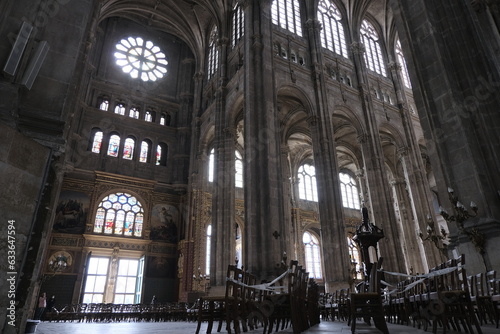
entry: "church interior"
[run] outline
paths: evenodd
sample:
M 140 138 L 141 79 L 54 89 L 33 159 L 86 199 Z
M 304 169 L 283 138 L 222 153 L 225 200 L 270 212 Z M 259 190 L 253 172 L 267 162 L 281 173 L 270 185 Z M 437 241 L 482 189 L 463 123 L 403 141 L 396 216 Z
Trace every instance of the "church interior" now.
M 158 302 L 192 302 L 201 296 L 224 293 L 228 264 L 243 267 L 265 281 L 281 274 L 283 261 L 299 260 L 324 293 L 355 285 L 366 278 L 363 262 L 375 262 L 382 256 L 385 270 L 413 275 L 464 254 L 468 274 L 500 270 L 500 83 L 500 2 L 496 0 L 141 0 L 8 0 L 0 2 L 0 150 L 1 274 L 1 299 L 15 291 L 16 325 L 20 329 L 34 314 L 40 294 L 55 295 L 57 307 L 80 303 L 132 304 Z M 363 254 L 355 238 L 363 221 L 384 234 L 368 254 Z M 0 329 L 9 334 L 9 310 L 2 306 Z

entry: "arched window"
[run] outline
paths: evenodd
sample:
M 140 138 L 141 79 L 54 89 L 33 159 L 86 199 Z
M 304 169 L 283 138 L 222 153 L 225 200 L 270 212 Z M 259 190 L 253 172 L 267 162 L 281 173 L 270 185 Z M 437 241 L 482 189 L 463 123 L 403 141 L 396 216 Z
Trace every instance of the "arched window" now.
M 234 47 L 244 35 L 244 15 L 242 7 L 239 3 L 236 3 L 236 4 L 233 9 L 232 36 L 232 46 Z
M 108 156 L 117 157 L 118 157 L 118 153 L 120 144 L 120 138 L 118 135 L 114 134 L 115 135 L 111 135 L 109 142 L 107 154 Z
M 92 147 L 92 152 L 95 153 L 99 154 L 100 152 L 103 136 L 103 132 L 101 131 L 96 131 L 93 138 Z
M 360 209 L 359 193 L 357 185 L 355 179 L 348 174 L 344 173 L 339 173 L 340 184 L 343 203 L 343 206 L 347 208 Z
M 105 97 L 99 105 L 99 109 L 103 111 L 107 111 L 109 107 L 109 99 L 106 98 Z
M 209 182 L 213 182 L 214 178 L 214 161 L 215 157 L 214 152 L 214 148 L 211 149 L 209 157 L 208 175 L 208 180 Z
M 362 265 L 363 265 L 358 247 L 352 239 L 352 238 L 348 236 L 347 238 L 347 242 L 349 249 L 349 254 L 351 262 L 351 277 L 354 279 L 362 279 Z
M 144 218 L 144 212 L 142 204 L 133 195 L 122 192 L 118 192 L 104 197 L 97 209 L 93 232 L 116 235 L 141 237 Z
M 321 36 L 321 42 L 323 47 L 347 58 L 348 56 L 346 45 L 344 29 L 341 20 L 341 14 L 337 7 L 329 0 L 321 0 L 318 7 L 318 19 L 322 22 L 323 28 L 320 32 Z
M 125 105 L 122 103 L 118 103 L 115 108 L 114 111 L 115 114 L 124 115 L 125 115 Z
M 243 163 L 241 154 L 237 151 L 235 151 L 235 187 L 239 188 L 243 188 Z
M 365 47 L 365 51 L 364 55 L 366 64 L 369 69 L 381 75 L 386 76 L 386 69 L 384 63 L 384 59 L 382 55 L 381 48 L 378 35 L 374 27 L 367 20 L 363 20 L 360 31 L 361 35 L 361 40 Z
M 308 200 L 317 202 L 317 186 L 315 172 L 315 166 L 308 164 L 304 164 L 299 167 L 298 171 L 299 191 L 299 195 L 300 199 Z
M 150 149 L 151 145 L 148 141 L 142 141 L 141 146 L 141 148 L 139 160 L 140 162 L 144 163 L 148 162 L 149 154 Z
M 278 25 L 283 28 L 287 30 L 300 36 L 302 36 L 302 32 L 299 1 L 297 0 L 274 0 L 271 8 L 272 20 L 273 24 Z
M 405 87 L 409 88 L 410 89 L 412 88 L 406 63 L 401 46 L 400 40 L 398 39 L 395 46 L 395 51 L 399 65 L 401 66 L 401 72 L 403 80 Z
M 320 248 L 318 238 L 309 232 L 305 231 L 303 235 L 303 241 L 305 253 L 305 260 L 306 268 L 309 273 L 310 277 L 317 278 L 321 279 L 322 277 Z
M 211 241 L 212 229 L 211 225 L 209 225 L 207 226 L 206 235 L 206 262 L 205 264 L 206 268 L 205 273 L 207 276 L 210 275 L 210 265 L 211 245 Z
M 152 111 L 148 110 L 145 113 L 145 115 L 144 120 L 148 122 L 152 122 L 153 120 L 153 118 Z
M 139 109 L 134 107 L 130 109 L 129 113 L 129 117 L 137 119 L 139 118 Z
M 168 148 L 166 144 L 162 143 L 161 142 L 158 146 L 157 144 L 156 157 L 156 165 L 162 166 L 166 166 L 167 154 Z
M 210 35 L 209 45 L 208 64 L 208 79 L 209 79 L 215 74 L 218 69 L 219 56 L 217 47 L 218 31 L 216 26 L 214 26 Z
M 135 141 L 134 139 L 129 137 L 125 140 L 124 144 L 123 159 L 132 160 L 135 146 Z

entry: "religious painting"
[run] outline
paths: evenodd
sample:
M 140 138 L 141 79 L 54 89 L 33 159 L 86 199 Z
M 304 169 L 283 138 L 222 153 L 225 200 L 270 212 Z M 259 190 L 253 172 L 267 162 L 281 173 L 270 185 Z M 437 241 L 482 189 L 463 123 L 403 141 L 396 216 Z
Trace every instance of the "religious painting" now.
M 90 205 L 90 199 L 85 193 L 73 191 L 65 190 L 60 193 L 59 201 L 56 209 L 56 213 L 53 226 L 54 232 L 63 233 L 80 234 L 84 233 L 85 225 Z
M 152 210 L 151 223 L 151 231 L 150 236 L 151 240 L 162 241 L 172 243 L 176 243 L 178 239 L 177 236 L 177 225 L 179 214 L 177 208 L 173 206 L 166 204 L 155 204 Z

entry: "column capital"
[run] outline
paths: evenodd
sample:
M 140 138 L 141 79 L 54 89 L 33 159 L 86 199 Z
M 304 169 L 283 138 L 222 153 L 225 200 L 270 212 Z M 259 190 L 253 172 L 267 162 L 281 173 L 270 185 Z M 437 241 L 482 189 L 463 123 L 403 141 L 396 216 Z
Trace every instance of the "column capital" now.
M 402 67 L 401 66 L 398 62 L 392 61 L 387 64 L 389 69 L 392 71 L 400 71 Z
M 318 31 L 322 29 L 322 24 L 319 20 L 315 19 L 310 19 L 306 21 L 306 25 L 307 29 L 314 29 L 318 30 Z
M 365 48 L 364 44 L 363 44 L 359 42 L 353 42 L 350 46 L 351 52 L 356 55 L 361 55 L 365 53 Z

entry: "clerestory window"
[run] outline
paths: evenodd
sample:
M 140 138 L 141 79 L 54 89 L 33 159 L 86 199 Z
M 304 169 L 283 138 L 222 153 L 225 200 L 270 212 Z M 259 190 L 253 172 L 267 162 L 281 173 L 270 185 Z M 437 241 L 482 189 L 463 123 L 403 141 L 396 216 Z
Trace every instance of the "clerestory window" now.
M 302 30 L 300 12 L 300 6 L 298 0 L 274 0 L 272 4 L 271 10 L 272 20 L 273 24 L 277 25 L 299 36 L 302 36 Z
M 348 59 L 348 55 L 346 45 L 344 29 L 343 25 L 341 21 L 342 17 L 340 12 L 336 6 L 329 0 L 321 0 L 318 7 L 318 18 L 322 23 L 323 27 L 320 32 L 321 36 L 321 42 L 323 47 L 340 55 Z
M 381 75 L 386 76 L 386 70 L 380 44 L 379 37 L 374 27 L 367 20 L 363 20 L 362 22 L 360 31 L 361 35 L 361 40 L 365 47 L 365 51 L 364 56 L 367 67 L 371 70 Z

